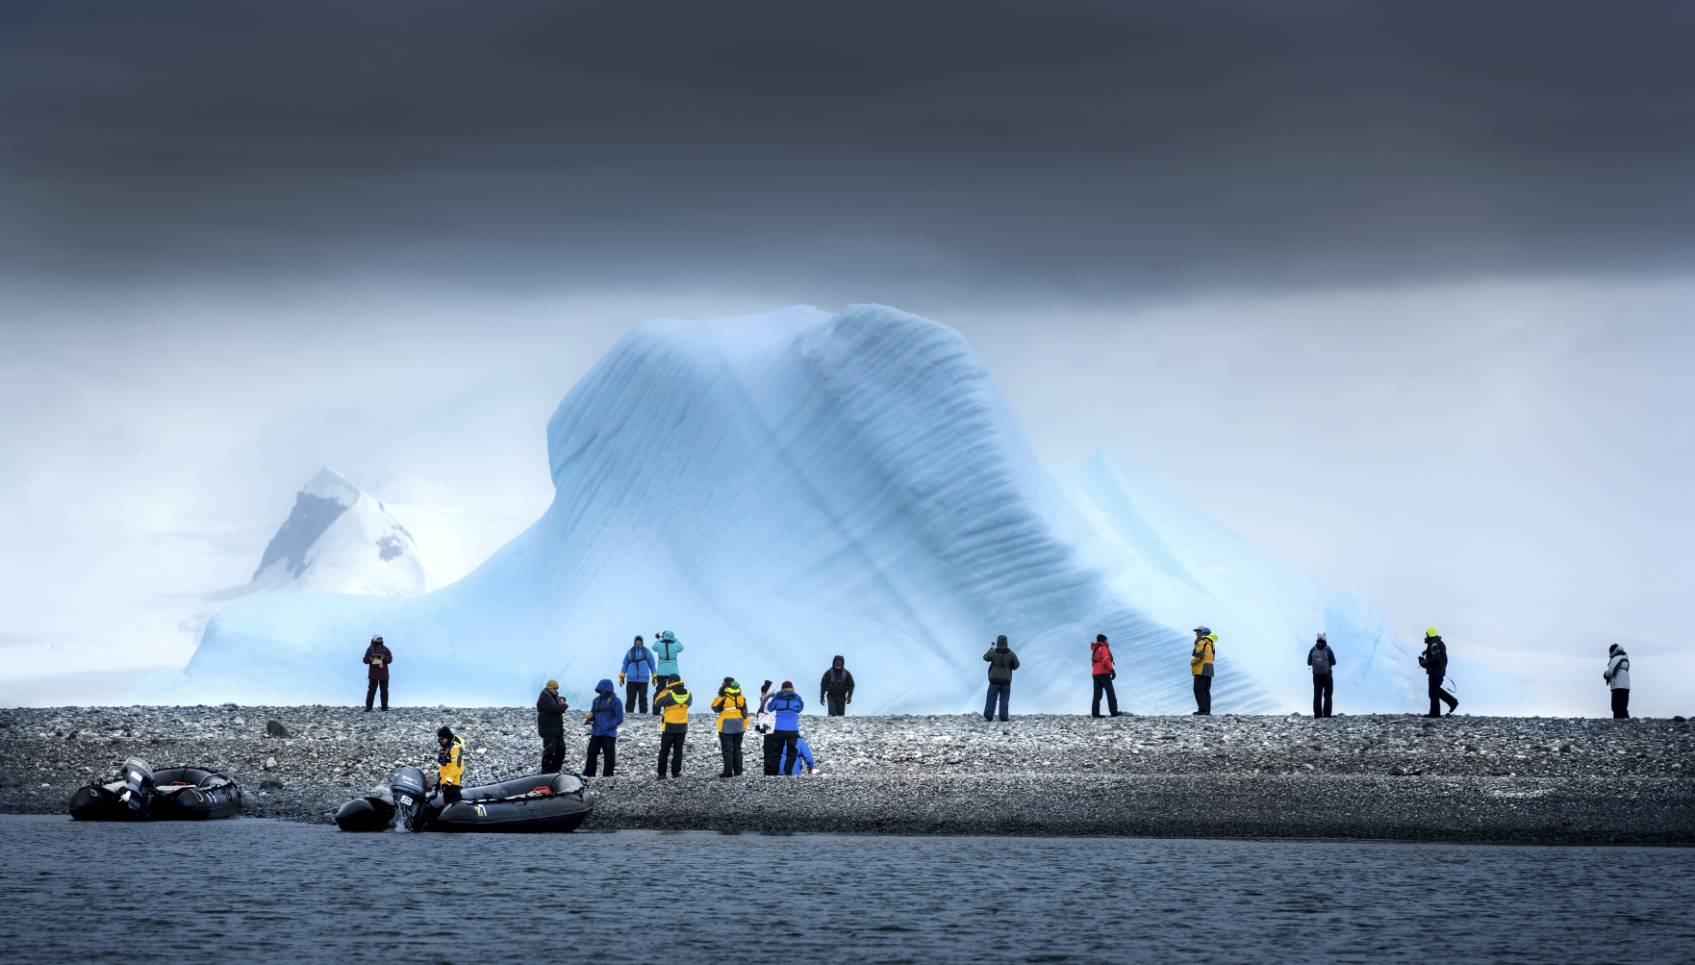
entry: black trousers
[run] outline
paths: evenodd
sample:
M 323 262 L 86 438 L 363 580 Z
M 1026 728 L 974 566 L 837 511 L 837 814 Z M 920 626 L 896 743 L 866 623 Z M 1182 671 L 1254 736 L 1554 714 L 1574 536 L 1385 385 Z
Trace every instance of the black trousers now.
M 1210 693 L 1213 677 L 1209 675 L 1194 675 L 1193 680 L 1193 687 L 1198 713 L 1202 715 L 1211 715 L 1211 698 Z
M 776 733 L 763 735 L 762 741 L 763 771 L 764 776 L 777 776 L 779 767 L 780 746 Z
M 719 733 L 723 767 L 722 776 L 741 776 L 743 772 L 743 761 L 742 746 L 744 733 Z
M 827 706 L 827 716 L 844 716 L 846 712 L 846 693 L 825 692 L 825 702 Z
M 1327 718 L 1332 716 L 1332 702 L 1334 685 L 1332 673 L 1313 675 L 1313 716 Z
M 625 706 L 626 712 L 648 713 L 648 681 L 630 681 L 625 684 L 626 691 Z M 637 708 L 638 697 L 640 704 L 639 712 Z
M 548 735 L 543 737 L 544 746 L 540 770 L 541 773 L 558 773 L 563 765 L 566 753 L 563 734 L 559 735 Z
M 461 799 L 462 790 L 460 786 L 455 784 L 444 784 L 441 788 L 443 800 L 445 804 L 458 803 Z
M 686 725 L 676 730 L 667 729 L 662 734 L 658 760 L 658 775 L 663 778 L 666 774 L 668 759 L 671 777 L 680 776 L 684 743 L 686 736 Z
M 669 685 L 679 679 L 676 675 L 655 675 L 653 679 L 653 693 L 655 698 Z M 662 711 L 655 705 L 652 709 L 652 714 L 659 715 Z M 626 711 L 630 705 L 626 701 Z
M 1103 694 L 1107 697 L 1109 712 L 1112 716 L 1117 716 L 1119 712 L 1113 680 L 1110 674 L 1095 674 L 1091 676 L 1093 681 L 1093 694 L 1091 708 L 1091 715 L 1097 717 L 1101 716 L 1100 707 Z
M 1438 676 L 1429 676 L 1428 682 L 1429 710 L 1427 716 L 1432 717 L 1440 716 L 1440 705 L 1445 702 L 1451 710 L 1457 706 L 1457 698 L 1442 688 L 1442 678 Z
M 798 742 L 799 734 L 798 730 L 778 730 L 773 732 L 772 737 L 767 743 L 774 745 L 774 750 L 767 749 L 767 755 L 772 758 L 773 766 L 772 772 L 777 774 L 778 764 L 784 757 L 791 762 L 798 760 Z
M 380 688 L 382 709 L 386 711 L 389 706 L 389 680 L 385 679 L 368 681 L 367 693 L 365 700 L 365 709 L 368 711 L 372 709 L 374 698 Z
M 1611 704 L 1613 719 L 1629 719 L 1628 708 L 1630 689 L 1626 688 L 1611 689 Z
M 604 777 L 614 777 L 616 761 L 616 736 L 604 735 L 606 736 L 591 736 L 588 745 L 588 751 L 584 772 L 584 776 L 596 776 L 598 756 L 604 758 Z

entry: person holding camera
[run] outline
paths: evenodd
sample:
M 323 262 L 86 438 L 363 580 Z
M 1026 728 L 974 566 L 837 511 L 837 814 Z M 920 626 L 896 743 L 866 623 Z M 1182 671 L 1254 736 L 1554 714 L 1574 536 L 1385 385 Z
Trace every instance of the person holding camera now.
M 540 773 L 557 773 L 562 768 L 565 757 L 564 715 L 569 708 L 566 700 L 559 692 L 559 682 L 554 679 L 549 679 L 537 699 L 537 727 L 544 744 Z

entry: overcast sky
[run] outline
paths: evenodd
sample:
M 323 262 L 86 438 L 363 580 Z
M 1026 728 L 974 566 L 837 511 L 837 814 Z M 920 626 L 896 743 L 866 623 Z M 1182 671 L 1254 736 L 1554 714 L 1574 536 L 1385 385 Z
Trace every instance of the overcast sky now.
M 245 580 L 303 480 L 326 462 L 398 505 L 440 574 L 455 575 L 539 515 L 549 498 L 542 425 L 572 382 L 639 320 L 878 300 L 940 319 L 972 338 L 1045 459 L 1076 460 L 1102 445 L 1142 464 L 1263 548 L 1374 598 L 1409 638 L 1429 623 L 1528 684 L 1549 712 L 1601 712 L 1600 659 L 1613 639 L 1637 654 L 1642 710 L 1687 713 L 1694 707 L 1692 519 L 1695 298 L 1695 9 L 1686 4 L 854 4 L 826 10 L 791 4 L 18 4 L 0 6 L 0 438 L 8 468 L 0 477 L 0 650 L 21 673 L 71 673 L 179 662 L 188 652 L 174 625 L 198 594 Z

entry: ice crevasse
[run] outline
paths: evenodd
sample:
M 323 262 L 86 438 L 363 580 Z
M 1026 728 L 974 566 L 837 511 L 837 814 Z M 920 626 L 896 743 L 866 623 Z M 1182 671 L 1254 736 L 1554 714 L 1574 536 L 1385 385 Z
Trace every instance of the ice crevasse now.
M 1102 631 L 1114 641 L 1121 705 L 1138 713 L 1190 710 L 1189 628 L 1204 622 L 1220 633 L 1215 712 L 1293 711 L 1311 704 L 1305 652 L 1321 629 L 1339 652 L 1337 685 L 1348 709 L 1408 710 L 1423 692 L 1411 649 L 1357 593 L 1338 593 L 1248 545 L 1126 461 L 1102 452 L 1080 465 L 1044 467 L 968 342 L 949 327 L 880 305 L 855 305 L 835 315 L 805 306 L 745 318 L 647 322 L 634 329 L 569 392 L 546 427 L 555 498 L 540 520 L 459 582 L 410 600 L 306 593 L 243 599 L 216 614 L 182 676 L 141 699 L 348 703 L 363 695 L 360 655 L 370 634 L 382 633 L 395 651 L 394 694 L 403 704 L 522 704 L 550 676 L 581 701 L 617 667 L 634 634 L 671 628 L 685 644 L 681 669 L 694 688 L 709 694 L 726 675 L 755 690 L 762 679 L 793 679 L 806 697 L 834 654 L 845 654 L 858 683 L 854 712 L 956 712 L 981 708 L 985 650 L 995 633 L 1007 633 L 1022 660 L 1012 695 L 1018 711 L 1086 710 L 1090 690 L 1088 641 Z

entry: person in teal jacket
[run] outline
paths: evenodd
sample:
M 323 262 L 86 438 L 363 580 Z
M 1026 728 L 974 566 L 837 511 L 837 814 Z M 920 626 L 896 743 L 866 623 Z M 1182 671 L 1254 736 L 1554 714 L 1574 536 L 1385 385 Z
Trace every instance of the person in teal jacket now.
M 680 679 L 680 670 L 676 656 L 685 648 L 670 629 L 657 635 L 652 651 L 656 659 L 654 683 L 654 694 L 662 693 L 666 687 Z M 652 713 L 659 714 L 659 708 L 655 705 Z

